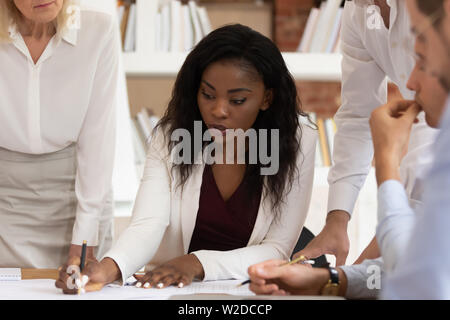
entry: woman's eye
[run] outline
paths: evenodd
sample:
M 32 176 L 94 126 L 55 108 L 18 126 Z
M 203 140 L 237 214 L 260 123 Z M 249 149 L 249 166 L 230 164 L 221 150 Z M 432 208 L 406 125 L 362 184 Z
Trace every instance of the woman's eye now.
M 214 98 L 214 97 L 210 95 L 205 92 L 202 92 L 202 94 L 206 99 L 211 100 Z
M 232 103 L 238 105 L 240 105 L 244 103 L 247 99 L 245 98 L 243 99 L 239 99 L 231 100 Z

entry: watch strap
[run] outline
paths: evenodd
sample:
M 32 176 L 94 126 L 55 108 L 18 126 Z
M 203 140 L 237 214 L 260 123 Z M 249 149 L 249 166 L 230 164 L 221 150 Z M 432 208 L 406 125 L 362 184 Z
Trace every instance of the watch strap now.
M 337 270 L 333 267 L 328 267 L 328 268 L 330 275 L 330 279 L 331 283 L 335 284 L 339 284 L 339 274 Z

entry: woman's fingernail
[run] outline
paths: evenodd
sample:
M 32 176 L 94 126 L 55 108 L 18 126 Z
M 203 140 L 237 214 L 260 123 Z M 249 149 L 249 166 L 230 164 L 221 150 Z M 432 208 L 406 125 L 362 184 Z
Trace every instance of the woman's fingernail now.
M 144 288 L 149 288 L 150 287 L 150 283 L 146 282 L 144 285 Z
M 76 288 L 79 289 L 82 287 L 82 283 L 80 279 L 78 277 L 75 281 Z
M 180 282 L 178 285 L 179 288 L 183 288 L 184 287 L 184 283 Z
M 142 284 L 141 282 L 137 282 L 135 286 L 138 288 L 139 288 L 143 285 Z
M 161 289 L 161 287 L 162 289 L 164 285 L 163 284 L 163 283 L 159 283 L 158 282 L 157 287 Z
M 81 279 L 82 285 L 82 286 L 86 285 L 89 281 L 89 277 L 87 275 L 83 275 Z

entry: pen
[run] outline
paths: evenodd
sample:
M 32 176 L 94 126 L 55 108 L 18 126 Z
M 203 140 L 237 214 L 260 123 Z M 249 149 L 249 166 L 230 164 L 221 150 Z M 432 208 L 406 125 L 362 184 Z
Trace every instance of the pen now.
M 301 261 L 302 264 L 308 264 L 312 265 L 316 263 L 315 262 L 314 260 L 306 260 L 306 256 L 305 258 L 303 255 L 291 261 L 284 264 L 280 265 L 280 267 L 297 263 Z M 242 286 L 250 283 L 251 281 L 252 280 L 247 280 L 241 283 L 242 284 L 237 285 L 237 287 L 241 287 Z
M 87 242 L 88 241 L 84 240 L 82 246 L 81 258 L 80 265 L 80 273 L 82 272 L 85 265 L 86 254 Z
M 84 240 L 82 245 L 82 249 L 80 261 L 80 275 L 81 273 L 82 272 L 85 265 L 86 256 L 87 242 L 88 241 Z M 81 294 L 84 290 L 82 288 L 78 288 L 78 294 Z

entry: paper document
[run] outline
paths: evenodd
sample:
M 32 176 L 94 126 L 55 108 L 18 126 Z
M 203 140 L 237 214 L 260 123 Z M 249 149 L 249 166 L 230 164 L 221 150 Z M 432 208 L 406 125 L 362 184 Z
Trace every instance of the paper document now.
M 21 269 L 19 268 L 0 268 L 0 281 L 16 281 L 21 280 Z
M 163 289 L 149 288 L 151 289 L 137 288 L 134 286 L 125 286 L 109 285 L 100 291 L 88 293 L 81 295 L 64 295 L 61 290 L 55 287 L 55 280 L 45 280 L 27 280 L 2 282 L 0 286 L 0 300 L 11 299 L 36 300 L 109 300 L 166 300 L 173 296 L 200 294 L 223 294 L 241 296 L 253 296 L 254 294 L 248 289 L 248 285 L 240 287 L 236 287 L 242 280 L 212 281 L 208 282 L 195 282 L 190 285 L 180 288 L 172 286 Z

